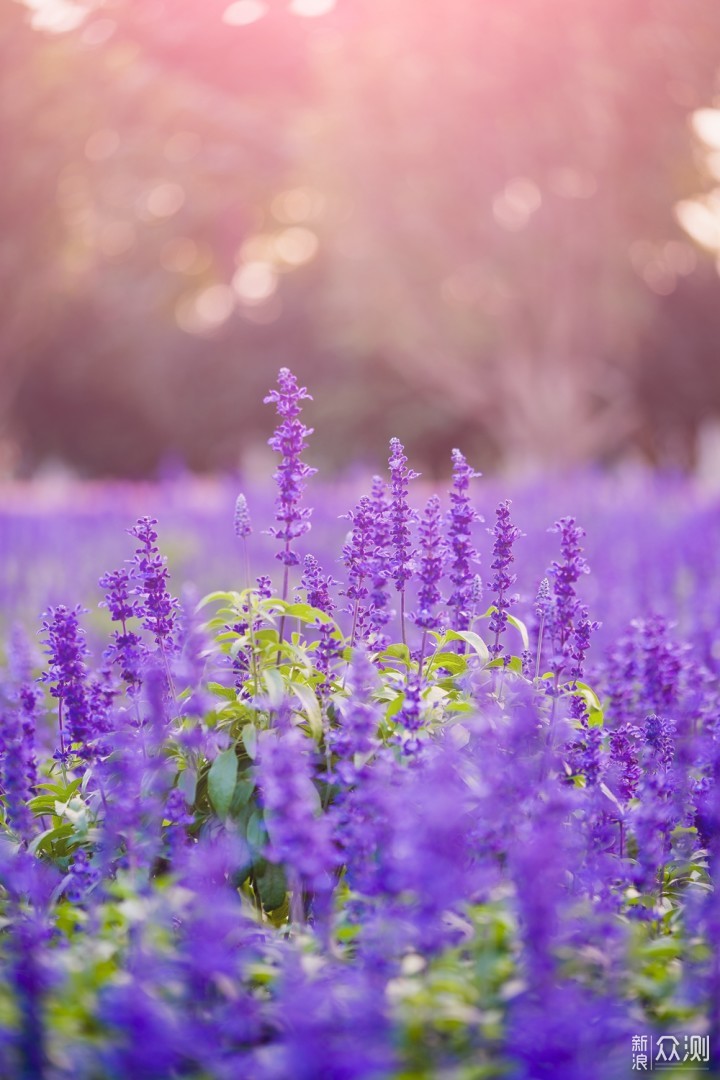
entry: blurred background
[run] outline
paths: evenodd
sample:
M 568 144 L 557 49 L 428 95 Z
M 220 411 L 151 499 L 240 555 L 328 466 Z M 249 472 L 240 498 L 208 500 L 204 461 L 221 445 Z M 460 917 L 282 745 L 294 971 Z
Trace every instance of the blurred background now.
M 309 459 L 330 475 L 385 460 L 389 435 L 397 434 L 426 476 L 447 475 L 449 449 L 457 444 L 482 471 L 524 472 L 634 460 L 665 468 L 713 470 L 720 456 L 720 18 L 716 0 L 149 0 L 0 0 L 0 142 L 4 161 L 0 200 L 0 476 L 25 478 L 63 469 L 83 477 L 150 477 L 185 467 L 198 472 L 252 468 L 275 420 L 259 403 L 282 365 L 290 366 L 316 397 L 306 416 L 316 429 Z

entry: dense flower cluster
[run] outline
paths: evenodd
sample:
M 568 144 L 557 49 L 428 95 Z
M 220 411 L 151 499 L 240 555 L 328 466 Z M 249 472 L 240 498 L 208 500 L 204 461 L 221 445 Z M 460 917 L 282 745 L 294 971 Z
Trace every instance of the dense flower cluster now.
M 0 1076 L 9 1080 L 235 1080 L 511 1077 L 515 1080 L 623 1080 L 634 1073 L 633 1039 L 688 1036 L 699 1074 L 717 1074 L 720 1045 L 720 900 L 720 685 L 706 636 L 687 647 L 669 618 L 638 603 L 639 618 L 605 642 L 579 587 L 588 568 L 575 519 L 559 520 L 560 556 L 544 550 L 515 576 L 514 545 L 519 533 L 502 501 L 492 533 L 490 608 L 484 612 L 472 529 L 480 517 L 468 494 L 473 472 L 457 450 L 449 510 L 433 495 L 419 518 L 409 502 L 410 469 L 400 443 L 393 439 L 389 487 L 378 477 L 352 513 L 343 551 L 306 553 L 291 604 L 285 584 L 295 539 L 303 534 L 300 402 L 306 394 L 286 370 L 273 396 L 288 430 L 276 441 L 289 467 L 278 472 L 284 583 L 264 574 L 197 601 L 184 591 L 182 609 L 171 597 L 153 518 L 142 518 L 130 532 L 140 544 L 125 569 L 103 575 L 105 619 L 81 629 L 79 608 L 52 606 L 43 620 L 44 661 L 13 646 L 0 686 Z M 242 503 L 228 541 L 247 540 L 249 525 Z M 400 612 L 389 607 L 389 583 L 401 594 Z

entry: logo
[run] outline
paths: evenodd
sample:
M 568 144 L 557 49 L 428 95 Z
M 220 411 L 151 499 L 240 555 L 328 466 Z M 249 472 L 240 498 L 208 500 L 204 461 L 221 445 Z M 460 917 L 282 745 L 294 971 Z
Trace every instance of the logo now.
M 664 1035 L 656 1037 L 645 1035 L 632 1036 L 632 1071 L 658 1071 L 675 1068 L 683 1064 L 692 1065 L 696 1068 L 709 1070 L 710 1053 L 709 1036 L 691 1035 L 678 1036 Z

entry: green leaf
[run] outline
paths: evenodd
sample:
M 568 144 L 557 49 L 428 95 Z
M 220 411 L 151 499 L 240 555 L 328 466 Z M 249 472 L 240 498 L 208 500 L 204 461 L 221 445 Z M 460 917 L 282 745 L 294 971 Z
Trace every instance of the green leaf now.
M 191 768 L 185 768 L 179 775 L 177 783 L 177 787 L 185 796 L 186 800 L 191 807 L 195 801 L 197 782 L 197 774 L 195 769 Z
M 487 664 L 490 659 L 489 649 L 481 637 L 476 633 L 472 631 L 460 631 L 448 630 L 445 636 L 450 640 L 462 640 L 471 646 L 481 660 L 483 665 Z
M 198 603 L 196 607 L 196 611 L 200 610 L 206 605 L 220 601 L 231 603 L 234 598 L 240 599 L 239 594 L 223 591 L 214 591 L 204 596 Z
M 266 687 L 269 703 L 272 708 L 278 708 L 281 704 L 285 697 L 285 684 L 282 676 L 276 668 L 271 668 L 263 672 L 262 677 Z
M 242 730 L 241 737 L 245 750 L 249 758 L 254 761 L 257 755 L 257 737 L 258 735 L 256 727 L 251 723 L 245 725 Z
M 407 666 L 410 662 L 410 652 L 408 646 L 399 643 L 391 645 L 380 654 L 380 659 L 388 659 L 399 660 Z
M 457 653 L 447 652 L 441 652 L 432 656 L 430 664 L 428 666 L 428 674 L 435 671 L 439 668 L 445 669 L 453 675 L 463 673 L 467 668 L 467 658 Z
M 602 706 L 600 700 L 594 690 L 587 684 L 581 681 L 574 681 L 572 692 L 583 698 L 588 706 L 590 711 L 603 713 Z
M 319 621 L 332 624 L 333 620 L 328 614 L 317 608 L 305 603 L 287 603 L 280 600 L 274 600 L 274 606 L 288 617 L 296 618 L 303 622 L 312 623 Z
M 246 838 L 251 851 L 256 852 L 262 851 L 266 845 L 267 837 L 264 820 L 260 811 L 255 809 L 251 815 L 247 825 L 246 834 Z
M 218 755 L 214 761 L 208 773 L 208 794 L 213 807 L 221 818 L 225 818 L 229 811 L 232 800 L 237 778 L 238 764 L 235 748 L 231 747 Z
M 28 853 L 33 854 L 41 852 L 50 852 L 53 846 L 58 842 L 68 840 L 74 833 L 74 826 L 68 822 L 48 830 L 35 837 L 28 847 Z
M 296 682 L 292 684 L 292 689 L 302 705 L 303 711 L 308 721 L 313 738 L 319 742 L 322 737 L 323 731 L 322 714 L 320 705 L 318 700 L 312 689 L 306 684 Z
M 230 813 L 234 817 L 240 814 L 247 805 L 251 797 L 255 787 L 254 782 L 248 779 L 239 779 L 236 785 L 233 796 Z
M 207 688 L 210 693 L 216 696 L 233 703 L 237 702 L 237 690 L 233 687 L 228 687 L 216 682 L 208 682 Z
M 283 866 L 270 863 L 265 863 L 260 870 L 256 872 L 256 880 L 260 897 L 263 907 L 267 912 L 279 908 L 283 904 L 287 891 L 287 883 Z
M 521 636 L 523 648 L 526 652 L 529 651 L 529 637 L 527 628 L 523 621 L 508 613 L 507 618 L 508 623 L 518 630 Z
M 523 667 L 521 658 L 516 656 L 512 656 L 508 658 L 498 657 L 491 661 L 486 665 L 488 669 L 496 669 L 501 668 L 512 671 L 517 674 L 522 674 Z

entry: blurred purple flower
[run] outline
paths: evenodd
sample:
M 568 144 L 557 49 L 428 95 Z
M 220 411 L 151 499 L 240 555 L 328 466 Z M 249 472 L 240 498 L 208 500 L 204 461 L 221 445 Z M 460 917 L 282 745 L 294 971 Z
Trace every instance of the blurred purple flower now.
M 242 493 L 237 496 L 234 514 L 234 531 L 237 538 L 244 539 L 251 535 L 252 531 L 252 525 L 248 506 L 246 496 Z

